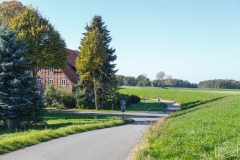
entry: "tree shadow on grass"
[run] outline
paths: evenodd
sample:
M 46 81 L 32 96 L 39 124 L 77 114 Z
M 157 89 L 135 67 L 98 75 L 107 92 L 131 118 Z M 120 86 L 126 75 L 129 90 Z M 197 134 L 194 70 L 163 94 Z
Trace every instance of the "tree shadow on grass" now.
M 75 124 L 71 122 L 67 122 L 67 123 L 50 124 L 35 124 L 24 126 L 20 126 L 22 127 L 18 130 L 13 130 L 1 129 L 0 131 L 0 135 L 3 134 L 7 133 L 10 134 L 15 134 L 17 132 L 23 132 L 31 130 L 37 130 L 52 129 L 58 129 L 62 127 L 66 127 Z
M 74 114 L 74 112 L 70 112 L 64 113 L 61 111 L 53 111 L 55 112 L 50 112 L 46 113 L 44 119 L 45 121 L 52 120 L 59 120 L 63 119 L 66 120 L 77 119 L 75 120 L 81 119 L 86 121 L 88 120 L 92 120 L 96 118 L 95 116 L 94 118 L 94 115 L 86 115 Z M 107 119 L 103 116 L 98 116 L 100 117 L 97 117 L 99 119 Z
M 126 88 L 120 87 L 118 87 L 117 90 L 125 89 Z
M 200 100 L 196 101 L 187 103 L 183 103 L 182 106 L 182 110 L 187 110 L 198 106 L 201 105 L 212 102 L 222 99 L 228 96 L 222 96 L 224 97 L 220 97 L 209 100 L 203 101 L 198 101 Z
M 83 125 L 93 123 L 94 120 L 94 123 L 100 123 L 105 121 L 103 120 L 107 119 L 103 116 L 87 115 L 74 114 L 68 113 L 46 113 L 44 118 L 44 122 L 42 123 L 36 124 L 22 125 L 20 130 L 14 131 L 6 130 L 8 129 L 4 128 L 0 120 L 0 135 L 6 133 L 12 133 L 25 131 L 32 130 L 53 129 L 58 129 L 62 127 L 65 127 L 73 125 Z M 55 121 L 55 123 L 45 123 L 49 121 Z M 77 122 L 74 120 L 82 120 L 78 122 Z
M 49 129 L 58 129 L 62 127 L 66 127 L 75 124 L 71 122 L 67 122 L 67 123 L 52 124 L 40 125 L 32 125 L 27 128 L 30 129 L 34 129 L 38 130 Z
M 200 109 L 206 108 L 208 106 L 202 107 L 198 107 L 198 106 L 209 103 L 216 101 L 217 101 L 226 97 L 228 96 L 223 96 L 221 97 L 215 98 L 210 100 L 202 101 L 197 100 L 199 101 L 197 101 L 185 103 L 181 104 L 181 113 L 178 113 L 174 115 L 172 115 L 168 118 L 173 118 L 181 116 L 186 114 L 189 113 L 193 112 Z
M 144 102 L 142 101 L 136 104 L 132 104 L 129 106 L 127 106 L 126 110 L 129 111 L 137 111 L 135 112 L 140 111 L 157 111 L 162 110 L 168 107 L 167 106 L 166 104 L 161 102 L 159 103 L 158 101 L 154 102 Z

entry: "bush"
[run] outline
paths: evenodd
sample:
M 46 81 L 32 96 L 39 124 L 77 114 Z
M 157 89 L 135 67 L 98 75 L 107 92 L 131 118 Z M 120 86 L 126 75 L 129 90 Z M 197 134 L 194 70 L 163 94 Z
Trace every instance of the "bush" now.
M 132 103 L 139 103 L 141 99 L 139 99 L 141 98 L 135 95 L 132 95 L 130 96 Z
M 74 94 L 70 91 L 67 90 L 63 88 L 57 87 L 59 88 L 55 88 L 51 85 L 47 85 L 45 90 L 44 95 L 47 101 L 50 106 L 58 108 L 63 109 L 75 108 L 76 104 L 75 103 Z
M 120 102 L 121 100 L 125 100 L 126 102 L 126 106 L 133 104 L 131 103 L 136 103 L 140 102 L 140 97 L 136 96 L 137 95 L 132 95 L 130 96 L 126 94 L 124 94 L 118 93 L 117 96 L 118 100 L 117 103 L 117 107 L 118 105 L 120 109 Z

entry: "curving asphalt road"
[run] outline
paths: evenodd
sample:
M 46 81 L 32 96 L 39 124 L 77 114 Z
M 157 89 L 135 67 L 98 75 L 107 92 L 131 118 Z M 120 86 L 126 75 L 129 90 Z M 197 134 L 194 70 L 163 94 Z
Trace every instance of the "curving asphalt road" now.
M 162 111 L 158 111 L 142 113 L 130 113 L 124 114 L 124 117 L 132 118 L 136 122 L 126 125 L 103 129 L 80 133 L 52 140 L 28 147 L 9 153 L 0 156 L 0 160 L 66 160 L 124 160 L 129 158 L 133 149 L 134 149 L 137 143 L 145 132 L 147 127 L 152 123 L 156 122 L 161 118 L 165 118 L 171 113 L 182 108 L 179 105 L 175 103 L 167 101 L 161 101 L 168 105 L 168 107 Z M 81 113 L 79 114 L 111 115 L 122 115 L 120 114 Z

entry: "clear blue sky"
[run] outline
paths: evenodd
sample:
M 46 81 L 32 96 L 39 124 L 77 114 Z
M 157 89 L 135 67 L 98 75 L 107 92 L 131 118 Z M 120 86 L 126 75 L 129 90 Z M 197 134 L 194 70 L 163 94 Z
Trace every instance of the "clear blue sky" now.
M 157 71 L 164 71 L 167 75 L 171 75 L 175 78 L 186 80 L 196 83 L 203 80 L 216 79 L 231 79 L 240 80 L 240 0 L 153 0 L 149 1 L 145 0 L 71 0 L 68 1 L 64 0 L 59 1 L 55 0 L 20 0 L 24 5 L 33 4 L 34 7 L 38 6 L 42 14 L 49 19 L 49 20 L 61 34 L 67 43 L 67 47 L 74 50 L 78 48 L 87 22 L 89 24 L 94 15 L 101 15 L 111 33 L 113 39 L 111 45 L 116 51 L 118 58 L 115 62 L 119 70 L 117 74 L 136 77 L 141 74 L 146 73 L 148 78 L 154 81 Z

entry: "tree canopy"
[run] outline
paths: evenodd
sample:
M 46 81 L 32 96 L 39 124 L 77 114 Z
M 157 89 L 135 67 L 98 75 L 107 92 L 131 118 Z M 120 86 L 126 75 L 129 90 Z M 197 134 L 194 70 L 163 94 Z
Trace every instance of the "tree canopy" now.
M 101 16 L 96 15 L 93 18 L 90 25 L 86 25 L 85 30 L 86 28 L 86 33 L 83 33 L 84 36 L 81 42 L 79 49 L 82 52 L 85 41 L 88 37 L 91 32 L 95 30 L 96 31 L 102 36 L 102 39 L 103 45 L 105 49 L 105 53 L 107 56 L 107 58 L 99 64 L 95 71 L 88 74 L 87 76 L 92 78 L 94 73 L 94 77 L 98 77 L 99 81 L 98 82 L 98 92 L 94 93 L 92 93 L 94 89 L 93 85 L 94 81 L 90 81 L 86 82 L 87 80 L 84 76 L 84 75 L 80 77 L 83 77 L 77 86 L 78 86 L 77 95 L 79 92 L 79 94 L 78 98 L 82 99 L 84 103 L 88 101 L 89 106 L 92 104 L 90 96 L 97 94 L 99 98 L 94 100 L 99 102 L 101 108 L 103 106 L 108 107 L 114 98 L 108 98 L 111 97 L 115 97 L 114 94 L 116 94 L 117 86 L 115 74 L 117 72 L 116 68 L 115 70 L 116 64 L 112 63 L 116 60 L 117 57 L 115 53 L 115 49 L 109 46 L 112 39 L 109 33 L 111 32 L 107 29 L 107 27 L 103 21 Z M 80 103 L 79 106 L 83 106 L 80 101 L 76 101 Z M 87 67 L 86 70 L 90 70 Z
M 212 80 L 207 80 L 199 82 L 198 87 L 201 88 L 210 88 L 219 89 L 217 88 L 222 89 L 240 89 L 240 81 L 233 80 L 229 79 L 214 79 Z
M 168 87 L 182 87 L 193 88 L 197 88 L 198 86 L 197 84 L 188 82 L 189 81 L 173 78 L 170 75 L 166 76 L 166 78 L 161 81 L 160 80 L 156 80 L 150 81 L 147 77 L 143 75 L 139 75 L 137 78 L 129 76 L 117 75 L 116 74 L 117 81 L 119 86 L 146 86 L 163 87 L 161 86 Z
M 14 0 L 9 0 L 11 1 L 3 1 L 0 5 L 0 22 L 3 23 L 3 22 L 9 24 L 13 18 L 23 13 L 25 8 L 26 8 L 22 3 Z
M 94 30 L 90 31 L 83 41 L 80 52 L 79 53 L 79 57 L 77 57 L 76 62 L 76 66 L 77 72 L 81 75 L 81 79 L 84 80 L 90 80 L 94 77 L 95 73 L 94 73 L 96 69 L 98 69 L 100 64 L 107 59 L 106 49 L 103 42 L 102 36 L 99 32 L 98 30 Z
M 26 54 L 26 57 L 37 57 L 30 63 L 38 68 L 40 68 L 45 66 L 49 66 L 57 68 L 63 68 L 65 65 L 65 61 L 67 57 L 66 46 L 64 39 L 62 38 L 60 34 L 48 20 L 41 15 L 39 11 L 31 6 L 23 6 L 21 2 L 15 1 L 5 1 L 0 4 L 1 23 L 5 22 L 9 25 L 11 29 L 18 32 L 17 39 L 20 39 L 24 37 L 23 45 L 25 45 L 29 48 Z
M 102 36 L 99 32 L 98 30 L 91 30 L 83 40 L 80 52 L 79 51 L 79 56 L 76 60 L 76 67 L 77 71 L 80 75 L 82 81 L 86 80 L 93 84 L 94 89 L 94 93 L 95 101 L 94 99 L 95 104 L 95 108 L 98 109 L 98 103 L 97 105 L 98 100 L 97 96 L 97 92 L 101 82 L 101 78 L 98 73 L 100 69 L 100 65 L 106 60 L 108 56 L 106 53 L 106 49 L 104 45 Z
M 139 75 L 136 79 L 137 86 L 150 86 L 150 80 L 144 75 Z

